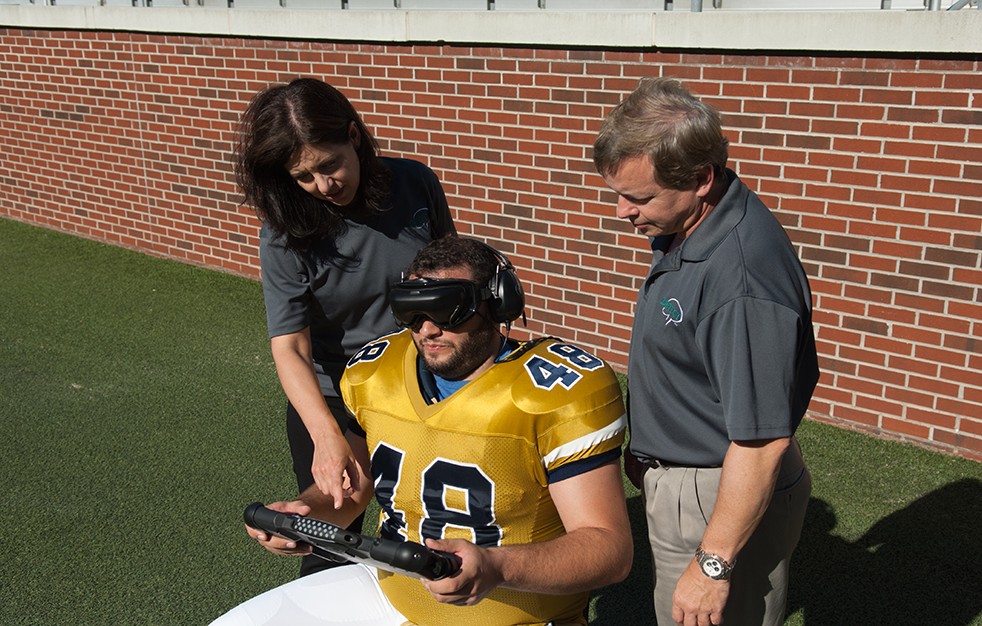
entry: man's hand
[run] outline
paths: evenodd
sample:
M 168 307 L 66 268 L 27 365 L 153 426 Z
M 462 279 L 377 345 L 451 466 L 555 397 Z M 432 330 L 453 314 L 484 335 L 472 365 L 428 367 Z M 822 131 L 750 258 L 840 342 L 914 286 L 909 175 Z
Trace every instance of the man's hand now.
M 269 551 L 275 554 L 293 556 L 303 556 L 311 553 L 312 547 L 306 544 L 299 544 L 295 541 L 283 538 L 249 526 L 245 526 L 248 535 Z M 291 514 L 308 515 L 311 508 L 299 500 L 289 502 L 276 502 L 266 505 L 270 509 L 283 513 Z
M 335 509 L 340 509 L 346 497 L 350 497 L 360 486 L 359 476 L 356 459 L 346 439 L 335 435 L 320 438 L 314 441 L 314 452 L 311 470 L 317 488 L 324 493 L 330 495 L 333 500 Z
M 461 539 L 431 540 L 425 541 L 428 548 L 455 554 L 461 561 L 460 570 L 452 576 L 438 581 L 423 580 L 423 583 L 434 599 L 440 602 L 460 606 L 469 606 L 477 604 L 502 583 L 503 579 L 493 551 L 481 548 L 470 542 Z
M 686 626 L 708 626 L 722 624 L 722 613 L 727 601 L 730 588 L 730 580 L 713 580 L 705 575 L 693 558 L 678 581 L 673 597 L 672 616 L 677 623 Z

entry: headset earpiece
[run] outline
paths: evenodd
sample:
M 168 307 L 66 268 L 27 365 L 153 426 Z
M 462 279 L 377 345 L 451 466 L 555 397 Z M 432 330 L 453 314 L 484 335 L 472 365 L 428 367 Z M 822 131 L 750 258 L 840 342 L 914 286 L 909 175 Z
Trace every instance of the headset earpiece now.
M 508 258 L 488 244 L 484 244 L 498 261 L 498 267 L 488 283 L 488 287 L 493 297 L 488 301 L 489 313 L 493 322 L 509 324 L 516 319 L 524 316 L 525 302 L 524 291 L 514 267 Z

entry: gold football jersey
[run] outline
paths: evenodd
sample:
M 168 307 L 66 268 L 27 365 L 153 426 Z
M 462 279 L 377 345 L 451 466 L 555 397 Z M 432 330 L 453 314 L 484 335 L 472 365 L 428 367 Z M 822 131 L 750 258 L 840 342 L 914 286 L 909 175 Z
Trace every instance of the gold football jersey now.
M 371 456 L 376 498 L 381 506 L 380 534 L 423 543 L 423 538 L 463 538 L 485 547 L 546 541 L 566 532 L 548 492 L 549 472 L 571 470 L 569 464 L 619 449 L 624 439 L 625 413 L 618 381 L 608 364 L 579 348 L 549 337 L 525 343 L 452 395 L 439 402 L 428 405 L 421 392 L 417 372 L 417 353 L 408 330 L 381 338 L 362 349 L 349 362 L 341 384 L 344 400 L 365 432 Z M 392 604 L 406 617 L 421 626 L 450 625 L 584 624 L 588 594 L 545 595 L 498 588 L 475 607 L 459 607 L 435 602 L 417 579 L 381 572 L 381 587 Z

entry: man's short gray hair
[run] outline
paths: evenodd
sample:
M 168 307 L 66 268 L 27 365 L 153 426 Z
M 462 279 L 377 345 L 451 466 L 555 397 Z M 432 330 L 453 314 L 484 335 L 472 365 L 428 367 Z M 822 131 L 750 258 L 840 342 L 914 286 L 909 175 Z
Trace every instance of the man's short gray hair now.
M 648 155 L 653 165 L 656 182 L 669 188 L 686 189 L 690 188 L 706 165 L 710 165 L 720 174 L 725 167 L 728 157 L 728 140 L 723 136 L 719 112 L 695 97 L 676 79 L 664 77 L 642 79 L 634 91 L 615 107 L 603 123 L 594 145 L 594 161 L 597 171 L 603 176 L 615 174 L 625 159 Z

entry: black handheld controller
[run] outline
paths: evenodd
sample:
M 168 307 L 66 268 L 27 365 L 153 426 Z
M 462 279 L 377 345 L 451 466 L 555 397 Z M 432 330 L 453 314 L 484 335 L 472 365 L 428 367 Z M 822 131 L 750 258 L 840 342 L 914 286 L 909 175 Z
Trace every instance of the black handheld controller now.
M 296 514 L 288 514 L 275 511 L 256 502 L 247 506 L 243 514 L 246 525 L 292 540 L 306 543 L 312 546 L 314 554 L 326 559 L 365 563 L 381 569 L 414 577 L 439 580 L 455 573 L 459 568 L 459 560 L 455 555 L 432 550 L 418 543 L 369 537 L 347 530 L 325 521 Z

